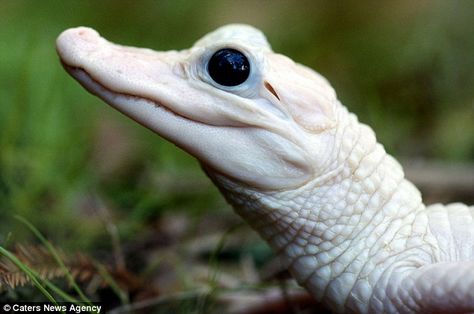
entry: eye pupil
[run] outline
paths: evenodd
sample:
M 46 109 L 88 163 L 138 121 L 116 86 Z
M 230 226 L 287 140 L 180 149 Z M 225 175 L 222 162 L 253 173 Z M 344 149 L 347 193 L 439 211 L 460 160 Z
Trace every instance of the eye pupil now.
M 216 51 L 209 61 L 207 68 L 209 74 L 214 81 L 219 84 L 225 86 L 236 86 L 246 81 L 250 72 L 250 65 L 247 57 L 238 50 L 226 48 Z

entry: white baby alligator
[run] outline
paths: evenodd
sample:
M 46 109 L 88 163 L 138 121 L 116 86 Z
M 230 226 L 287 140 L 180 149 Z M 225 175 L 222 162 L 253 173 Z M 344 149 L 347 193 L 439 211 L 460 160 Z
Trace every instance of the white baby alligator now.
M 281 257 L 296 280 L 318 300 L 334 312 L 373 313 L 421 313 L 436 312 L 453 313 L 474 312 L 474 207 L 461 204 L 425 206 L 416 187 L 404 178 L 404 173 L 399 163 L 378 144 L 372 129 L 363 124 L 340 103 L 327 80 L 314 71 L 272 51 L 264 35 L 257 29 L 244 25 L 227 25 L 205 36 L 187 50 L 162 52 L 116 45 L 105 40 L 94 30 L 82 27 L 66 30 L 57 39 L 57 50 L 65 69 L 89 91 L 126 115 L 172 142 L 198 159 L 205 171 L 235 209 L 271 246 Z

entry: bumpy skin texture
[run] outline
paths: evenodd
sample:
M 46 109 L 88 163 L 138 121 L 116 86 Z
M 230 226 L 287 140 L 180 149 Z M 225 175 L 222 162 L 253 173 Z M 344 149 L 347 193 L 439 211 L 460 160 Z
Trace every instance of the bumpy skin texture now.
M 372 130 L 363 124 L 340 103 L 328 82 L 316 72 L 273 52 L 262 33 L 250 26 L 230 25 L 209 33 L 188 50 L 164 52 L 115 45 L 100 37 L 93 29 L 81 28 L 67 30 L 58 38 L 57 49 L 65 69 L 87 89 L 117 109 L 176 144 L 200 160 L 204 169 L 235 209 L 277 252 L 297 281 L 334 312 L 369 313 L 420 313 L 443 312 L 455 313 L 474 312 L 474 208 L 461 204 L 424 206 L 418 189 L 405 179 L 401 166 L 377 141 Z M 206 71 L 206 63 L 215 51 L 223 48 L 237 49 L 248 57 L 252 71 L 246 82 L 231 88 L 214 83 Z
M 420 192 L 404 176 L 401 166 L 376 143 L 372 131 L 360 123 L 342 107 L 340 114 L 345 116 L 347 124 L 336 131 L 342 145 L 335 148 L 334 163 L 344 165 L 328 172 L 328 174 L 295 190 L 278 192 L 263 192 L 241 187 L 221 177 L 215 178 L 227 199 L 246 220 L 251 224 L 282 258 L 298 282 L 335 312 L 374 313 L 421 313 L 438 312 L 461 313 L 474 311 L 474 208 L 461 204 L 424 206 L 421 201 Z

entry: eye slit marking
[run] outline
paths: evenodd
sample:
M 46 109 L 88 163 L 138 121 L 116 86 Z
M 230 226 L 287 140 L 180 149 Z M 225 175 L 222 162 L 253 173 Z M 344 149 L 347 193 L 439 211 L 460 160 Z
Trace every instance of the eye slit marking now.
M 272 85 L 266 81 L 264 81 L 264 85 L 267 90 L 271 93 L 279 100 L 281 99 L 279 97 Z

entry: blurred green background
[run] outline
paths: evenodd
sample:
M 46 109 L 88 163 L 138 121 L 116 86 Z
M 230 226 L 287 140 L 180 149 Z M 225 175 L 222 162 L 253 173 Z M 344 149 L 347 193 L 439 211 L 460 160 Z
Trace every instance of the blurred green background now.
M 13 218 L 14 213 L 25 217 L 58 246 L 65 250 L 86 252 L 100 259 L 112 259 L 112 245 L 107 227 L 112 221 L 126 250 L 128 244 L 154 232 L 160 233 L 160 220 L 167 214 L 184 214 L 191 222 L 188 227 L 199 232 L 196 226 L 206 215 L 230 215 L 230 209 L 207 180 L 196 162 L 170 144 L 123 116 L 83 90 L 62 68 L 55 53 L 55 38 L 66 28 L 82 25 L 95 28 L 107 39 L 121 44 L 162 50 L 187 48 L 202 35 L 224 24 L 234 22 L 249 23 L 263 30 L 275 50 L 315 69 L 329 79 L 344 104 L 375 130 L 379 140 L 391 154 L 410 159 L 436 159 L 459 162 L 473 162 L 474 156 L 474 1 L 242 1 L 190 1 L 186 0 L 154 1 L 72 1 L 0 0 L 0 245 L 8 247 L 17 242 L 28 243 L 35 240 L 30 231 Z

